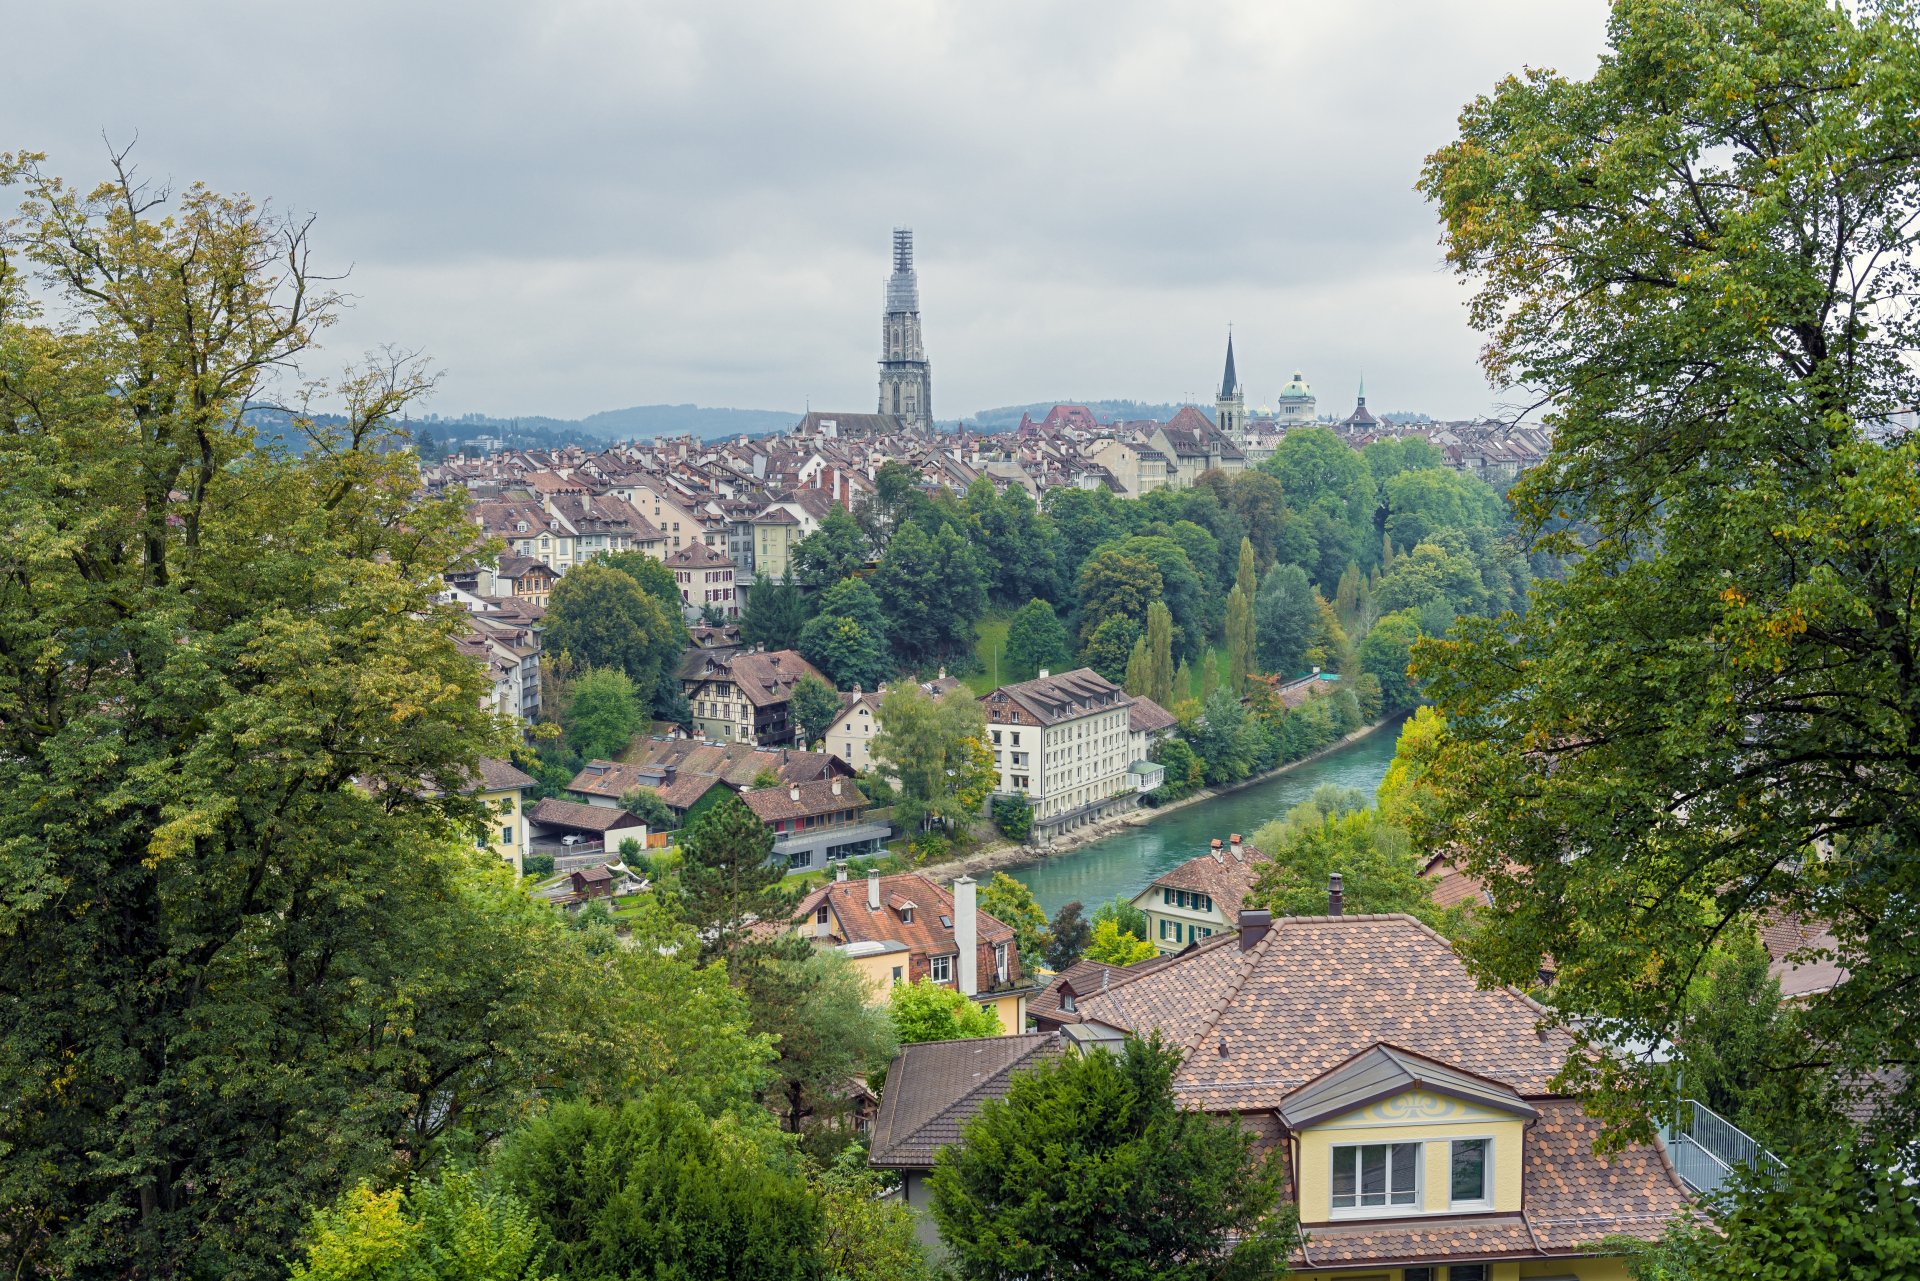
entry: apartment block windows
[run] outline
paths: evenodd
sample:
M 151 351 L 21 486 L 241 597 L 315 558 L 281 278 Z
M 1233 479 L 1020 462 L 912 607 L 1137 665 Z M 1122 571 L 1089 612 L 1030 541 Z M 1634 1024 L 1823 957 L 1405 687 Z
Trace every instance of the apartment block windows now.
M 1489 1139 L 1454 1140 L 1450 1145 L 1450 1198 L 1453 1208 L 1482 1208 L 1489 1203 L 1488 1174 Z
M 1334 1211 L 1412 1211 L 1418 1208 L 1419 1143 L 1338 1145 L 1332 1149 L 1333 1164 L 1331 1205 Z

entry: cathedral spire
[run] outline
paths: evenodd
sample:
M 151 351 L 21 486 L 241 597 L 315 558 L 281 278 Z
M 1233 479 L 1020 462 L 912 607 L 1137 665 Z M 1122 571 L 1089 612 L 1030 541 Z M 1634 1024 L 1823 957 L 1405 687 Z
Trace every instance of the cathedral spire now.
M 1216 400 L 1216 417 L 1218 427 L 1235 446 L 1244 447 L 1246 436 L 1246 420 L 1244 395 L 1237 375 L 1230 326 L 1222 384 Z
M 1232 398 L 1239 390 L 1239 382 L 1236 372 L 1231 329 L 1230 326 L 1227 344 L 1224 373 L 1219 398 L 1223 400 Z
M 911 228 L 897 227 L 893 231 L 893 271 L 886 288 L 886 304 L 883 319 L 883 349 L 880 364 L 878 412 L 897 416 L 904 427 L 930 433 L 933 425 L 930 400 L 930 367 L 922 341 L 916 273 L 913 264 L 913 234 Z

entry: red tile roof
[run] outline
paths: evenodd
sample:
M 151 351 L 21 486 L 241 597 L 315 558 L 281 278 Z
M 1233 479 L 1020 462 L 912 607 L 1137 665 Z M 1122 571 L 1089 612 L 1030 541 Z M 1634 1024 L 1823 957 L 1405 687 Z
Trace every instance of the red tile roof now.
M 1243 842 L 1237 845 L 1224 838 L 1217 849 L 1211 849 L 1175 867 L 1154 880 L 1149 888 L 1167 888 L 1207 894 L 1230 923 L 1237 924 L 1240 910 L 1268 856 Z

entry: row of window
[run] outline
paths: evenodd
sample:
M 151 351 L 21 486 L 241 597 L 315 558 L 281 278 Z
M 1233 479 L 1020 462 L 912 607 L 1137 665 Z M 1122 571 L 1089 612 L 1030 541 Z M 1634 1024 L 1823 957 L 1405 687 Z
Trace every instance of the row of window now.
M 1335 1212 L 1416 1213 L 1422 1205 L 1423 1142 L 1341 1145 L 1332 1148 L 1331 1210 Z M 1488 1173 L 1491 1139 L 1475 1138 L 1449 1141 L 1449 1206 L 1454 1209 L 1485 1209 L 1490 1203 Z
M 1196 911 L 1209 912 L 1213 910 L 1213 903 L 1209 895 L 1204 893 L 1173 889 L 1163 887 L 1163 904 Z
M 1214 929 L 1189 923 L 1183 926 L 1183 922 L 1160 919 L 1158 933 L 1160 941 L 1174 943 L 1191 942 L 1212 936 Z

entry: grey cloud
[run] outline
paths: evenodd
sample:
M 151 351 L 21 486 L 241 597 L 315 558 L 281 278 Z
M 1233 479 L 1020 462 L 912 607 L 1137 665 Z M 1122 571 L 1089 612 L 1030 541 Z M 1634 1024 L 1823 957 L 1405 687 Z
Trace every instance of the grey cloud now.
M 323 256 L 354 267 L 355 308 L 330 339 L 336 358 L 385 340 L 428 348 L 447 370 L 438 409 L 567 414 L 650 401 L 861 408 L 870 400 L 888 227 L 915 225 L 937 408 L 944 414 L 1047 396 L 1127 395 L 1158 400 L 1206 390 L 1231 320 L 1252 399 L 1270 398 L 1296 366 L 1339 402 L 1364 368 L 1374 405 L 1467 414 L 1490 406 L 1456 284 L 1442 268 L 1433 214 L 1411 189 L 1423 156 L 1449 138 L 1459 106 L 1525 64 L 1590 69 L 1604 36 L 1602 0 L 1356 0 L 1333 6 L 1262 0 L 1232 4 L 972 2 L 506 3 L 144 4 L 70 0 L 9 16 L 9 37 L 27 50 L 0 91 L 1 146 L 42 149 L 79 180 L 99 172 L 100 134 L 139 136 L 145 170 L 317 210 Z

